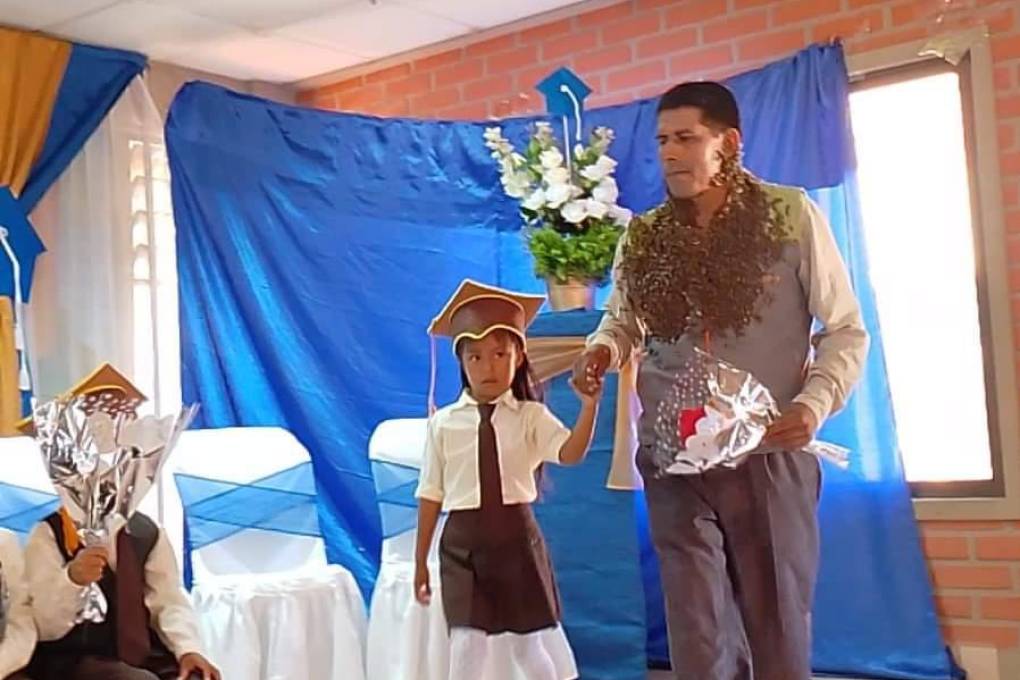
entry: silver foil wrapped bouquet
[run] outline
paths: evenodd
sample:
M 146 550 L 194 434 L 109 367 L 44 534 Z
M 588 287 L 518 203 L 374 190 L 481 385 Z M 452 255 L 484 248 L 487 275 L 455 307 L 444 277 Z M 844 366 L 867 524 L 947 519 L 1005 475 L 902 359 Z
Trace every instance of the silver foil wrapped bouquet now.
M 33 413 L 34 436 L 39 446 L 46 470 L 83 544 L 88 547 L 109 545 L 112 532 L 131 517 L 158 478 L 161 469 L 179 436 L 193 419 L 197 406 L 184 407 L 179 413 L 161 418 L 151 416 L 137 417 L 136 410 L 143 397 L 112 368 L 106 367 L 108 377 L 120 378 L 112 382 L 93 379 L 105 370 L 100 368 L 84 389 L 75 389 L 71 394 L 36 406 Z M 84 590 L 77 623 L 105 621 L 107 602 L 98 585 L 92 584 Z
M 761 444 L 769 426 L 779 415 L 779 409 L 769 390 L 751 374 L 720 360 L 701 350 L 696 350 L 694 356 L 675 377 L 671 389 L 659 403 L 655 421 L 656 444 L 654 454 L 656 464 L 661 474 L 699 474 L 715 468 L 735 468 L 750 454 L 772 452 Z M 814 441 L 801 452 L 827 459 L 844 468 L 848 465 L 848 450 L 834 444 Z

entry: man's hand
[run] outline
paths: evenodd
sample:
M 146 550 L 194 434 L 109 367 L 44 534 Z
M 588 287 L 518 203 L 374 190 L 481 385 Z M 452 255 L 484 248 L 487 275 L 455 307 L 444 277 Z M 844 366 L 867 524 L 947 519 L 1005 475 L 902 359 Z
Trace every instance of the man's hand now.
M 603 379 L 611 361 L 611 353 L 607 346 L 600 344 L 596 344 L 584 351 L 575 363 L 572 380 L 574 388 L 581 394 L 592 396 L 599 394 L 602 388 Z
M 67 567 L 68 575 L 71 581 L 79 586 L 87 586 L 100 580 L 108 562 L 108 554 L 105 547 L 89 547 L 80 550 Z
M 796 451 L 810 444 L 813 440 L 819 425 L 812 411 L 804 405 L 799 403 L 793 403 L 767 430 L 763 441 L 765 445 L 778 448 L 785 451 Z
M 188 680 L 195 676 L 204 680 L 221 680 L 220 671 L 201 655 L 196 653 L 189 653 L 182 656 L 179 661 L 180 672 L 177 680 Z

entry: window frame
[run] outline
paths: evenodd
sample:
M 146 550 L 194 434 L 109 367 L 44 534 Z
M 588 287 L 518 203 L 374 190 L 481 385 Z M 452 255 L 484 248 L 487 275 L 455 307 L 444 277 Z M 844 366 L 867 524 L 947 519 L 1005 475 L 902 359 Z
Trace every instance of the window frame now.
M 847 56 L 847 66 L 852 88 L 904 78 L 904 74 L 954 70 L 960 73 L 970 174 L 975 248 L 975 261 L 989 425 L 989 441 L 992 457 L 993 481 L 920 482 L 911 484 L 915 511 L 919 519 L 1020 519 L 1020 432 L 1017 424 L 1018 398 L 1014 347 L 1002 198 L 1002 180 L 1000 175 L 992 57 L 986 28 L 976 29 Z

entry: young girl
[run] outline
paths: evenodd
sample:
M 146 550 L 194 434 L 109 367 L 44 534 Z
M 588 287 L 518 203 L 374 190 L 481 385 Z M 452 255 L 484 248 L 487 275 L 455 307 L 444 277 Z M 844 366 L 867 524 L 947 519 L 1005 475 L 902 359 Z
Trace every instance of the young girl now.
M 441 510 L 449 513 L 440 544 L 440 579 L 444 611 L 450 631 L 451 680 L 485 680 L 486 658 L 500 646 L 509 649 L 520 678 L 531 680 L 569 680 L 577 677 L 576 665 L 560 623 L 560 603 L 547 550 L 530 505 L 537 498 L 536 471 L 543 463 L 577 464 L 584 458 L 590 445 L 599 394 L 583 395 L 580 416 L 571 432 L 536 398 L 525 352 L 525 332 L 544 298 L 521 295 L 465 280 L 430 327 L 430 334 L 451 337 L 461 365 L 464 390 L 459 400 L 435 413 L 429 422 L 427 446 L 418 489 L 419 517 L 416 552 L 415 594 L 420 603 L 428 605 L 431 594 L 427 557 Z

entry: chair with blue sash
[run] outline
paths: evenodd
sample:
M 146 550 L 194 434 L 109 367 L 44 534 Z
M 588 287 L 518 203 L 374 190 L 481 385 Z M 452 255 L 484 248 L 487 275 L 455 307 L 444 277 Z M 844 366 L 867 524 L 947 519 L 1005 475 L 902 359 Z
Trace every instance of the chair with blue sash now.
M 328 564 L 318 520 L 316 484 L 309 453 L 291 433 L 279 428 L 227 428 L 185 431 L 167 464 L 164 479 L 169 481 L 163 509 L 164 522 L 177 541 L 206 646 L 225 676 L 257 680 L 344 680 L 364 678 L 365 605 L 352 574 L 342 567 Z

